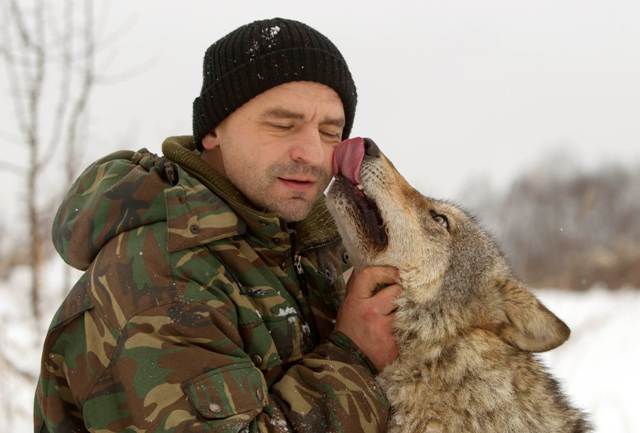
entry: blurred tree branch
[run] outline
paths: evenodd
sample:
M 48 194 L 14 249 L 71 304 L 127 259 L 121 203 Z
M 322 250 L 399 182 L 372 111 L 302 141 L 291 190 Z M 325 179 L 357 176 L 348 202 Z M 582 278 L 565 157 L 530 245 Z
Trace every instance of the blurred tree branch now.
M 8 76 L 10 99 L 16 118 L 19 136 L 27 151 L 27 163 L 24 169 L 13 163 L 0 161 L 0 169 L 23 175 L 26 183 L 25 201 L 30 249 L 29 260 L 31 278 L 30 297 L 31 313 L 38 324 L 41 319 L 40 305 L 41 297 L 44 234 L 42 222 L 49 219 L 44 213 L 51 211 L 38 203 L 39 181 L 45 168 L 54 158 L 61 144 L 65 144 L 63 153 L 65 182 L 69 183 L 74 178 L 78 164 L 78 130 L 87 113 L 92 92 L 95 86 L 94 72 L 95 46 L 93 0 L 65 0 L 61 2 L 34 0 L 19 3 L 15 0 L 6 0 L 4 4 L 2 28 L 4 41 L 0 52 Z M 73 31 L 76 27 L 82 29 L 79 34 Z
M 9 359 L 0 351 L 0 371 L 9 371 L 28 382 L 32 383 L 36 381 L 37 377 L 31 373 L 23 369 L 22 369 Z
M 25 287 L 13 287 L 2 294 L 10 305 L 5 316 L 0 317 L 0 329 L 18 329 L 33 327 L 37 333 L 34 341 L 23 339 L 24 333 L 0 335 L 0 371 L 6 375 L 1 384 L 26 383 L 33 387 L 37 378 L 32 372 L 37 369 L 29 359 L 22 365 L 21 352 L 25 347 L 42 342 L 43 317 L 51 302 L 57 303 L 70 287 L 71 269 L 65 266 L 62 293 L 55 290 L 43 274 L 53 250 L 47 235 L 60 200 L 59 193 L 76 178 L 89 132 L 89 112 L 96 87 L 105 83 L 101 79 L 112 63 L 105 64 L 105 47 L 113 47 L 116 40 L 124 37 L 131 26 L 99 44 L 97 35 L 106 33 L 106 11 L 110 2 L 96 2 L 92 0 L 0 0 L 0 62 L 5 71 L 8 85 L 3 99 L 12 109 L 15 120 L 3 123 L 0 132 L 0 141 L 11 144 L 11 152 L 0 156 L 0 171 L 13 174 L 25 188 L 15 188 L 24 207 L 24 217 L 17 221 L 12 218 L 0 219 L 0 278 L 10 285 L 29 285 L 27 298 Z M 4 426 L 12 431 L 13 422 L 27 413 L 21 402 L 11 402 L 5 409 Z M 57 177 L 53 184 L 45 181 L 54 170 Z

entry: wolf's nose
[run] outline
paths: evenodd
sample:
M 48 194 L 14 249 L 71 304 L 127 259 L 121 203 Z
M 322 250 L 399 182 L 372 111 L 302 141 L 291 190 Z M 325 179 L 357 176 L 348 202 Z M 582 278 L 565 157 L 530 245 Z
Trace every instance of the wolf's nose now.
M 365 138 L 364 141 L 365 151 L 366 156 L 377 157 L 380 155 L 380 151 L 374 141 L 369 138 Z

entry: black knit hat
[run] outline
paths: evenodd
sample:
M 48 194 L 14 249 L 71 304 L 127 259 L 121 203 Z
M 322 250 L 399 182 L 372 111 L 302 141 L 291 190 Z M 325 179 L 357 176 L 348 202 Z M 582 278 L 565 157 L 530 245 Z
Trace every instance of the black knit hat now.
M 193 134 L 196 145 L 200 148 L 202 138 L 234 111 L 255 96 L 278 85 L 293 81 L 311 81 L 324 84 L 334 89 L 342 101 L 345 113 L 344 139 L 348 138 L 353 124 L 357 99 L 356 88 L 344 58 L 333 43 L 322 34 L 305 24 L 297 21 L 279 18 L 251 22 L 231 32 L 210 46 L 205 53 L 203 69 L 203 84 L 200 95 L 193 102 Z

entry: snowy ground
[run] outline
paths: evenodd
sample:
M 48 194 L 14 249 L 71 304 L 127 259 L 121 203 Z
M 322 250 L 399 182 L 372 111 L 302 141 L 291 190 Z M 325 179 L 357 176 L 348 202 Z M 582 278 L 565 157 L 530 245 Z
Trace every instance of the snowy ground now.
M 565 391 L 576 405 L 588 411 L 599 432 L 614 433 L 640 433 L 640 419 L 636 419 L 633 414 L 640 408 L 640 374 L 636 371 L 640 363 L 640 340 L 637 335 L 640 330 L 640 290 L 612 291 L 594 289 L 585 293 L 574 293 L 556 290 L 541 290 L 536 293 L 545 304 L 571 327 L 572 333 L 570 340 L 559 348 L 542 356 L 551 371 L 561 382 Z M 37 373 L 42 340 L 41 331 L 36 331 L 32 325 L 25 325 L 26 309 L 28 297 L 26 291 L 28 277 L 25 270 L 20 270 L 8 281 L 0 282 L 0 319 L 0 337 L 2 354 L 28 372 Z M 5 419 L 3 430 L 19 433 L 32 431 L 32 409 L 34 384 L 7 374 L 6 367 L 0 360 L 0 413 Z M 60 264 L 54 264 L 48 273 L 51 277 L 48 282 L 59 291 L 62 282 Z M 54 313 L 57 302 L 45 301 L 49 316 Z
M 561 347 L 542 356 L 554 374 L 558 377 L 574 403 L 590 412 L 597 431 L 605 433 L 640 433 L 640 418 L 635 418 L 633 414 L 640 409 L 640 374 L 638 370 L 640 363 L 640 290 L 612 292 L 594 289 L 584 294 L 547 290 L 537 292 L 543 303 L 568 324 L 572 330 L 571 339 Z

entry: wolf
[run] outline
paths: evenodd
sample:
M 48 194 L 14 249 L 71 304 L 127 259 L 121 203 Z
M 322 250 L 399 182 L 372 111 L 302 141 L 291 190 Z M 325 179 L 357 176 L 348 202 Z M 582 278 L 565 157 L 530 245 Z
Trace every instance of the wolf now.
M 387 430 L 392 433 L 489 433 L 494 432 L 579 433 L 593 431 L 585 413 L 571 406 L 558 384 L 533 354 L 557 348 L 569 337 L 570 329 L 540 302 L 512 273 L 505 257 L 489 234 L 483 231 L 471 215 L 452 203 L 423 196 L 404 179 L 371 139 L 354 138 L 340 144 L 334 154 L 334 170 L 337 174 L 326 193 L 327 204 L 356 268 L 373 265 L 390 265 L 398 268 L 403 292 L 396 301 L 394 331 L 399 350 L 399 357 L 378 375 L 377 379 L 393 408 Z

